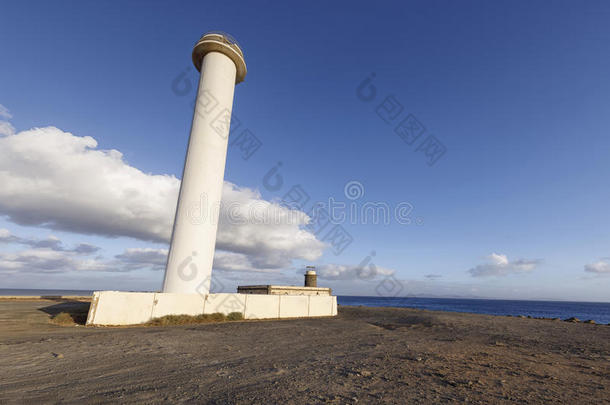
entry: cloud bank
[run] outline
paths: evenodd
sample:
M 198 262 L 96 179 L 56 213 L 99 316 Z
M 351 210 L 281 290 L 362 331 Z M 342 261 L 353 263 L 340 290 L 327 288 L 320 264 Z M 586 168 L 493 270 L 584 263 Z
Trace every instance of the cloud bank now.
M 610 258 L 603 258 L 591 264 L 587 264 L 583 267 L 585 272 L 593 273 L 597 275 L 610 275 Z
M 8 229 L 0 229 L 0 243 L 19 244 L 30 246 L 32 248 L 46 248 L 55 251 L 73 252 L 83 254 L 90 254 L 99 250 L 101 248 L 85 243 L 81 243 L 74 247 L 70 248 L 65 247 L 59 238 L 51 235 L 44 239 L 25 238 L 12 234 Z
M 17 132 L 5 131 L 0 139 L 0 215 L 4 215 L 11 221 L 21 225 L 45 227 L 51 229 L 111 237 L 132 237 L 140 240 L 164 243 L 169 242 L 180 182 L 174 175 L 145 173 L 124 161 L 122 153 L 116 150 L 102 150 L 95 139 L 89 136 L 79 137 L 52 126 Z M 225 182 L 217 240 L 217 249 L 227 253 L 218 255 L 218 267 L 236 269 L 277 269 L 288 266 L 296 259 L 312 261 L 320 257 L 326 245 L 301 227 L 310 220 L 306 214 L 263 199 L 257 191 Z M 8 111 L 0 108 L 0 116 L 10 118 Z M 32 246 L 33 241 L 16 242 Z M 232 212 L 225 212 L 229 206 Z
M 363 265 L 353 265 L 327 264 L 316 267 L 316 271 L 319 278 L 331 280 L 369 280 L 374 279 L 380 276 L 389 276 L 395 274 L 394 270 L 392 270 L 377 266 L 373 264 Z
M 19 251 L 4 253 L 0 253 L 0 272 L 5 273 L 27 272 L 32 273 L 60 273 L 93 271 L 112 272 L 127 272 L 142 269 L 159 270 L 164 269 L 167 255 L 167 249 L 140 248 L 130 248 L 108 260 L 102 256 L 90 257 L 91 255 L 100 251 L 99 247 L 93 245 L 82 243 L 72 247 L 68 247 L 58 238 L 52 235 L 42 239 L 27 238 L 15 235 L 6 229 L 0 229 L 0 243 L 7 245 L 27 245 L 27 249 Z
M 490 263 L 481 264 L 467 271 L 474 277 L 503 276 L 511 274 L 517 274 L 528 273 L 534 270 L 535 268 L 540 262 L 539 260 L 531 260 L 521 259 L 513 261 L 509 261 L 506 255 L 493 253 L 488 257 Z
M 128 272 L 136 270 L 145 270 L 160 271 L 165 269 L 169 249 L 157 248 L 129 248 L 109 259 L 99 255 L 95 257 L 86 257 L 101 251 L 99 247 L 82 243 L 72 247 L 68 247 L 58 238 L 52 235 L 42 239 L 27 238 L 15 235 L 6 229 L 0 229 L 0 244 L 9 245 L 26 245 L 29 249 L 7 253 L 0 253 L 0 273 L 13 273 L 17 271 L 33 273 L 61 273 L 95 271 L 108 272 Z M 278 273 L 274 268 L 257 269 L 248 255 L 243 254 L 217 250 L 215 254 L 213 267 L 215 271 L 241 272 Z

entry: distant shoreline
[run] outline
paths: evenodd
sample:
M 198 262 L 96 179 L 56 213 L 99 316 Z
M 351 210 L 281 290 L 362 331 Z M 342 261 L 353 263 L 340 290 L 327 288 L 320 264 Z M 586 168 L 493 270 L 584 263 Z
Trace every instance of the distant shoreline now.
M 524 300 L 479 299 L 471 298 L 438 298 L 416 297 L 384 297 L 350 296 L 338 295 L 338 304 L 343 307 L 348 306 L 409 308 L 448 312 L 471 313 L 501 316 L 521 316 L 545 319 L 567 319 L 575 317 L 583 321 L 591 320 L 599 324 L 610 324 L 610 303 L 598 302 Z M 31 300 L 49 300 L 68 299 L 84 301 L 89 301 L 93 291 L 85 290 L 5 289 L 0 289 L 0 301 Z
M 524 302 L 539 302 L 562 303 L 585 304 L 597 304 L 610 305 L 610 301 L 582 301 L 551 299 L 525 299 L 503 298 L 469 297 L 455 296 L 456 297 L 446 296 L 401 296 L 399 295 L 394 297 L 390 296 L 345 295 L 338 295 L 338 297 L 348 298 L 371 299 L 417 299 L 440 300 L 466 300 L 489 301 Z M 109 290 L 107 289 L 81 290 L 75 289 L 38 289 L 16 288 L 0 288 L 0 297 L 13 296 L 28 296 L 51 295 L 88 296 L 92 295 L 94 291 Z M 133 292 L 153 292 L 153 290 L 127 290 Z M 38 295 L 31 292 L 40 292 Z M 17 292 L 24 292 L 24 294 L 20 294 Z
M 536 316 L 521 314 L 490 313 L 470 311 L 446 308 L 441 309 L 437 308 L 422 308 L 406 306 L 378 305 L 380 306 L 370 305 L 347 304 L 339 302 L 339 307 L 363 307 L 383 309 L 384 308 L 393 309 L 407 308 L 444 313 L 472 314 L 487 315 L 502 317 L 527 318 L 540 320 L 565 321 L 579 323 L 591 323 L 603 325 L 610 325 L 610 322 L 606 322 L 594 317 L 589 317 L 580 315 L 580 319 L 575 313 L 564 312 L 562 316 Z M 4 295 L 0 295 L 0 302 L 38 302 L 47 301 L 68 302 L 72 301 L 85 302 L 91 302 L 91 296 L 87 295 L 16 295 L 12 296 Z

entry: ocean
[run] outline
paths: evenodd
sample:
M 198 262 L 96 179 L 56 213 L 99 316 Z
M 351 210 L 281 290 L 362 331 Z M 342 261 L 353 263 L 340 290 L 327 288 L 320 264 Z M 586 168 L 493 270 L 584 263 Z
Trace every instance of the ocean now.
M 571 317 L 575 317 L 581 320 L 592 320 L 597 323 L 610 324 L 610 303 L 582 302 L 554 301 L 499 300 L 485 299 L 439 298 L 399 297 L 374 297 L 352 296 L 338 296 L 338 304 L 350 306 L 389 307 L 403 307 L 442 311 L 477 313 L 477 314 L 524 316 L 566 319 Z
M 338 304 L 349 306 L 390 307 L 404 307 L 431 310 L 499 315 L 525 316 L 566 319 L 572 317 L 578 318 L 582 321 L 591 319 L 597 323 L 610 324 L 610 303 L 582 302 L 554 301 L 499 300 L 483 299 L 441 298 L 399 297 L 338 296 Z M 0 289 L 0 296 L 12 295 L 16 296 L 39 295 L 80 295 L 85 296 L 93 294 L 91 290 L 57 290 L 35 289 Z

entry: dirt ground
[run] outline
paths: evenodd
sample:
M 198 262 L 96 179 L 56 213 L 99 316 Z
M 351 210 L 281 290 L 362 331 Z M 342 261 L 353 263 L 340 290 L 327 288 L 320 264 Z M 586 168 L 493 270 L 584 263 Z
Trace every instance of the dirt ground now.
M 439 403 L 458 402 L 489 403 L 610 403 L 610 326 L 545 320 L 387 308 L 340 307 L 337 318 L 266 321 L 250 321 L 171 327 L 98 328 L 79 326 L 58 326 L 48 322 L 51 315 L 66 309 L 81 310 L 89 304 L 45 301 L 0 301 L 0 403 L 118 403 L 196 402 L 213 404 L 280 403 Z

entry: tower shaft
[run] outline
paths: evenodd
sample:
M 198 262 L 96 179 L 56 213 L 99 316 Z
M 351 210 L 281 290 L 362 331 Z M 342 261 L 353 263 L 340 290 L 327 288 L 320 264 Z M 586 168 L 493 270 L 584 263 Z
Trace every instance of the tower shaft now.
M 225 38 L 215 34 L 211 35 L 214 41 L 205 40 L 209 35 L 204 35 L 194 49 L 194 61 L 201 72 L 196 102 L 177 207 L 163 288 L 163 292 L 172 293 L 193 293 L 208 294 L 210 287 L 212 268 L 219 217 L 235 83 L 239 77 L 234 55 L 228 56 L 218 44 L 215 37 Z M 204 47 L 209 47 L 209 43 L 215 43 L 214 48 L 201 50 L 202 42 Z M 201 56 L 202 60 L 197 60 L 195 56 Z

